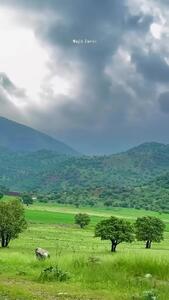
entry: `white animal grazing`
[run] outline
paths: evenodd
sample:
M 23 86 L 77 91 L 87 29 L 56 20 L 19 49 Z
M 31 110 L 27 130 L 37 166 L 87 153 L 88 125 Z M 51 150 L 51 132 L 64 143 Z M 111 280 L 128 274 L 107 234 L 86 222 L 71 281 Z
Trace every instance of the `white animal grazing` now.
M 36 257 L 39 259 L 45 259 L 50 257 L 50 255 L 48 251 L 41 248 L 36 248 L 35 251 Z

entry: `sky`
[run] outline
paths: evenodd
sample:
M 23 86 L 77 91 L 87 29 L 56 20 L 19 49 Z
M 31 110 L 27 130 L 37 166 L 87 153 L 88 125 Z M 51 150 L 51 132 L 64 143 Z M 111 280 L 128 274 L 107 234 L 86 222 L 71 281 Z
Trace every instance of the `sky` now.
M 80 152 L 88 154 L 109 154 L 125 150 L 140 143 L 153 141 L 165 143 L 169 143 L 169 0 L 163 0 L 58 0 L 0 0 L 0 115 L 40 130 L 70 145 Z

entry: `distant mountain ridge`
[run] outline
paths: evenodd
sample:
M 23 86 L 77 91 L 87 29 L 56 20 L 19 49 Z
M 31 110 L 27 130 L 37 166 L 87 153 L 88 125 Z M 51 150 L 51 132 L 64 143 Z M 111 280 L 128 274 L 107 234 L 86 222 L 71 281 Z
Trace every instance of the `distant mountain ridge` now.
M 59 154 L 76 155 L 77 155 L 77 152 L 73 149 L 62 142 L 58 141 L 51 137 L 39 131 L 13 121 L 7 119 L 3 117 L 0 117 L 0 147 L 10 149 L 8 150 L 17 151 L 33 152 L 44 149 L 47 150 L 54 151 Z
M 65 190 L 103 188 L 107 189 L 112 186 L 117 186 L 135 187 L 149 183 L 157 177 L 160 176 L 169 171 L 169 146 L 156 143 L 146 143 L 119 154 L 115 154 L 107 156 L 67 156 L 62 152 L 47 150 L 40 150 L 33 152 L 30 151 L 26 152 L 10 152 L 1 147 L 0 150 L 0 184 L 5 185 L 15 190 L 30 190 L 34 189 L 46 191 L 57 190 L 63 191 Z
M 140 152 L 145 152 L 145 151 L 150 153 L 151 152 L 155 152 L 153 153 L 160 151 L 166 150 L 169 151 L 169 145 L 167 144 L 160 143 L 156 142 L 147 142 L 143 143 L 130 149 L 127 151 L 125 152 L 131 153 L 135 152 L 142 153 Z
M 76 204 L 76 202 L 83 204 L 107 203 L 115 207 L 133 207 L 139 209 L 143 208 L 153 210 L 169 212 L 169 145 L 162 144 L 153 142 L 149 143 L 144 143 L 121 153 L 109 155 L 95 156 L 76 155 L 75 151 L 66 145 L 57 141 L 46 135 L 30 128 L 0 117 L 0 187 L 6 187 L 13 191 L 23 192 L 32 191 L 49 195 L 56 201 L 61 201 L 58 203 Z

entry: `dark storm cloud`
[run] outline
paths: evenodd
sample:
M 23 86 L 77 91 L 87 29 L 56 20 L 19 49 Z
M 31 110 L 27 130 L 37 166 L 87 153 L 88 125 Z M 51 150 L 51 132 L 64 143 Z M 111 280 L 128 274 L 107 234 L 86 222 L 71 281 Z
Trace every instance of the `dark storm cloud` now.
M 0 73 L 0 87 L 2 87 L 2 89 L 13 96 L 13 95 L 20 98 L 24 98 L 26 97 L 25 90 L 17 87 L 16 86 L 9 78 L 5 73 L 1 72 Z
M 11 100 L 8 94 L 0 87 L 0 115 L 5 117 L 13 119 L 18 119 L 16 118 L 20 119 L 21 116 L 20 115 L 17 109 L 17 108 Z
M 48 92 L 49 106 L 43 111 L 30 107 L 30 122 L 56 136 L 67 141 L 81 151 L 94 152 L 112 152 L 119 147 L 120 151 L 126 146 L 141 142 L 148 139 L 159 139 L 160 132 L 163 132 L 162 136 L 165 140 L 167 134 L 165 130 L 167 120 L 161 122 L 161 111 L 168 111 L 168 96 L 162 94 L 157 102 L 159 92 L 157 92 L 161 85 L 167 85 L 169 80 L 169 67 L 165 59 L 168 51 L 163 52 L 161 45 L 165 40 L 154 40 L 150 32 L 150 26 L 157 19 L 153 10 L 143 11 L 139 0 L 107 0 L 101 1 L 92 0 L 3 0 L 0 4 L 9 5 L 15 9 L 20 9 L 30 15 L 34 12 L 44 15 L 50 11 L 57 17 L 49 19 L 45 23 L 41 22 L 34 27 L 36 37 L 52 49 L 52 54 L 50 67 L 53 75 L 63 74 L 68 70 L 75 76 L 72 65 L 79 65 L 83 80 L 78 94 L 62 95 L 55 95 L 53 91 Z M 80 40 L 88 39 L 96 40 L 96 44 L 74 44 L 73 39 Z M 162 7 L 167 1 L 158 2 L 158 7 L 163 15 Z M 130 9 L 129 2 L 135 3 L 136 10 Z M 155 129 L 159 121 L 158 131 Z M 145 6 L 150 3 L 145 1 Z M 59 63 L 58 60 L 58 48 L 59 50 Z M 151 47 L 154 42 L 155 48 Z M 111 70 L 106 72 L 107 67 Z
M 146 32 L 149 28 L 153 21 L 153 16 L 149 15 L 144 16 L 143 14 L 138 14 L 140 15 L 132 15 L 134 16 L 129 15 L 126 20 L 125 25 L 127 25 L 127 29 L 129 30 L 129 29 L 133 31 L 137 31 Z
M 10 4 L 14 6 L 23 7 L 31 9 L 41 9 L 54 11 L 61 17 L 61 21 L 51 22 L 50 21 L 43 27 L 37 29 L 36 34 L 48 43 L 54 46 L 61 48 L 63 53 L 62 57 L 63 61 L 67 61 L 71 60 L 78 61 L 83 61 L 84 67 L 89 74 L 89 81 L 85 84 L 88 86 L 90 81 L 90 85 L 100 99 L 100 97 L 108 98 L 110 95 L 107 94 L 109 90 L 109 81 L 103 73 L 105 65 L 110 61 L 111 57 L 116 50 L 120 42 L 125 27 L 129 21 L 128 12 L 124 0 L 108 0 L 104 1 L 90 0 L 50 0 L 46 1 L 42 0 L 29 1 L 9 0 L 4 0 L 5 4 Z M 73 39 L 83 39 L 96 40 L 96 45 L 73 45 Z
M 57 0 L 55 4 L 63 18 L 59 23 L 49 24 L 48 28 L 46 28 L 38 34 L 44 39 L 53 46 L 60 47 L 62 50 L 62 59 L 67 60 L 82 61 L 84 66 L 84 70 L 88 75 L 88 80 L 86 80 L 86 88 L 90 89 L 95 92 L 95 96 L 99 102 L 99 98 L 102 101 L 108 100 L 110 96 L 109 90 L 110 82 L 104 74 L 104 68 L 106 64 L 110 62 L 111 57 L 116 50 L 120 42 L 125 25 L 125 16 L 127 12 L 124 5 L 124 1 L 113 0 L 115 1 L 108 0 L 103 2 L 94 0 L 86 0 L 84 1 L 75 0 L 71 1 L 65 1 L 61 2 Z M 77 45 L 73 44 L 73 39 L 86 40 L 84 39 L 96 40 L 96 44 L 92 45 L 83 45 L 85 44 Z
M 23 102 L 26 97 L 25 90 L 17 87 L 10 79 L 5 73 L 0 72 L 0 116 L 2 116 L 16 120 L 16 121 L 19 120 L 23 122 L 27 120 L 26 119 L 24 113 L 19 111 L 16 105 L 15 100 L 16 99 L 20 99 L 21 103 L 23 103 Z
M 168 91 L 164 93 L 162 93 L 159 97 L 159 99 L 158 99 L 161 111 L 165 113 L 169 114 L 169 91 Z
M 165 82 L 165 83 L 169 82 L 169 66 L 165 60 L 163 55 L 160 53 L 154 53 L 150 51 L 147 55 L 147 53 L 145 54 L 139 51 L 137 52 L 135 52 L 132 57 L 133 61 L 136 65 L 138 72 L 142 73 L 148 80 L 155 82 Z

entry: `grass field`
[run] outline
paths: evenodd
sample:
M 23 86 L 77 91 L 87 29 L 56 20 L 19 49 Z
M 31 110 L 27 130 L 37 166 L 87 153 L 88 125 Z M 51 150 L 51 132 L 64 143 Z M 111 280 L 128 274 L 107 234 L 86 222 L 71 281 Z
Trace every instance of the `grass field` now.
M 156 299 L 169 300 L 169 215 L 129 209 L 118 209 L 108 210 L 96 208 L 83 208 L 77 209 L 73 207 L 44 204 L 36 204 L 26 209 L 26 217 L 29 224 L 28 229 L 17 239 L 11 242 L 9 248 L 5 249 L 0 249 L 0 299 L 5 300 L 32 300 L 44 299 L 48 300 L 85 299 L 95 299 L 106 300 L 113 299 L 117 300 L 140 299 L 154 299 L 144 297 L 145 291 L 151 291 L 158 296 Z M 144 244 L 139 242 L 135 242 L 131 244 L 120 244 L 115 254 L 110 253 L 110 243 L 107 241 L 102 241 L 94 237 L 94 227 L 97 222 L 111 215 L 127 218 L 133 220 L 138 216 L 147 215 L 156 215 L 164 220 L 167 225 L 167 230 L 165 233 L 165 240 L 159 244 L 153 244 L 151 250 L 144 249 Z M 61 270 L 69 273 L 70 278 L 65 282 L 41 282 L 39 278 L 42 270 L 48 267 L 58 265 Z M 74 225 L 74 216 L 78 211 L 87 212 L 91 215 L 91 223 L 86 229 L 82 230 Z M 41 247 L 46 249 L 50 252 L 51 257 L 45 261 L 37 261 L 34 254 L 35 247 Z M 152 277 L 148 278 L 144 275 L 151 273 Z

